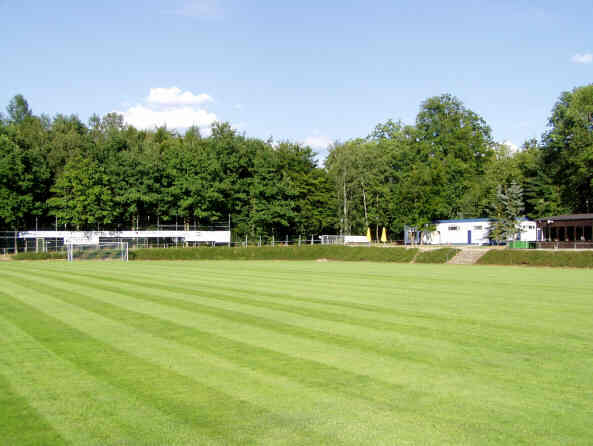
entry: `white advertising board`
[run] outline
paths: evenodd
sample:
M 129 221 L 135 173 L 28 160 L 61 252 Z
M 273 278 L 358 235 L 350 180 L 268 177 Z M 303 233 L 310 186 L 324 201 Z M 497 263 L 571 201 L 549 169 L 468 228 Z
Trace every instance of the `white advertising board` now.
M 100 238 L 129 239 L 146 239 L 169 238 L 176 238 L 182 241 L 190 242 L 219 243 L 228 243 L 230 240 L 230 231 L 25 231 L 18 234 L 18 238 L 25 238 L 62 239 L 65 244 L 84 245 L 95 244 L 99 243 Z
M 357 236 L 347 235 L 345 236 L 344 237 L 344 243 L 347 244 L 352 243 L 361 244 L 363 243 L 368 244 L 369 242 L 366 236 Z

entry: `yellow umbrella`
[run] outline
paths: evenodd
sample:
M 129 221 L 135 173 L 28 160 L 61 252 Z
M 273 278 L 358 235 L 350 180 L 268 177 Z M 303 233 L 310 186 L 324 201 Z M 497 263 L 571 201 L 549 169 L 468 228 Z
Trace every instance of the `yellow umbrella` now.
M 370 232 L 370 227 L 368 227 L 367 230 L 367 234 L 366 236 L 369 243 L 372 242 L 371 231 Z
M 383 227 L 381 238 L 381 242 L 385 243 L 386 241 L 387 243 L 387 236 L 386 229 L 387 228 Z

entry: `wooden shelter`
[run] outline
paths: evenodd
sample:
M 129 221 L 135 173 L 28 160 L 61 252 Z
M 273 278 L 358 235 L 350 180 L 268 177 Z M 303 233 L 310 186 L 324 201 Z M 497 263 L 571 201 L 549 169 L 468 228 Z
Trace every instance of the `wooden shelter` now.
M 593 248 L 593 214 L 578 214 L 554 216 L 539 219 L 536 221 L 538 230 L 538 248 L 569 248 L 580 249 Z

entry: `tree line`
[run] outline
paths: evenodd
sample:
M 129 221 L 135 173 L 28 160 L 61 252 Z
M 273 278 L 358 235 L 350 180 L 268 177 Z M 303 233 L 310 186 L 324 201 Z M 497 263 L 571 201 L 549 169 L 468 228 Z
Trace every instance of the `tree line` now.
M 78 229 L 129 228 L 171 224 L 209 226 L 225 224 L 230 217 L 234 235 L 254 237 L 279 237 L 328 233 L 364 234 L 369 226 L 376 238 L 384 225 L 395 239 L 401 236 L 405 224 L 421 228 L 436 219 L 494 217 L 501 212 L 500 198 L 521 191 L 525 216 L 532 218 L 571 212 L 591 212 L 593 201 L 593 85 L 586 85 L 561 94 L 551 113 L 546 131 L 539 140 L 527 140 L 518 152 L 495 141 L 485 120 L 450 94 L 428 98 L 421 105 L 414 124 L 409 125 L 391 120 L 378 124 L 368 136 L 332 144 L 326 158 L 319 163 L 311 147 L 291 141 L 279 142 L 248 137 L 225 123 L 214 123 L 207 138 L 195 127 L 182 133 L 162 127 L 143 131 L 125 123 L 122 116 L 112 113 L 100 117 L 94 114 L 85 125 L 76 115 L 34 115 L 25 98 L 18 94 L 8 103 L 6 115 L 0 113 L 0 228 L 6 230 L 37 227 Z

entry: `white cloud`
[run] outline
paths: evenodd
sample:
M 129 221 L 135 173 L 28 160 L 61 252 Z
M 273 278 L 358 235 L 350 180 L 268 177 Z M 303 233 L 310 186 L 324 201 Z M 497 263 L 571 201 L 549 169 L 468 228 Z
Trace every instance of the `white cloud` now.
M 189 91 L 183 91 L 177 87 L 171 87 L 169 88 L 151 88 L 147 99 L 147 103 L 165 105 L 195 105 L 213 101 L 212 97 L 204 93 L 196 95 Z
M 303 142 L 305 145 L 309 146 L 314 149 L 323 150 L 327 149 L 330 144 L 334 141 L 328 137 L 321 135 L 314 135 L 306 138 Z
M 213 101 L 209 95 L 205 94 L 194 95 L 191 91 L 183 91 L 175 86 L 170 88 L 151 88 L 149 94 L 144 103 L 133 105 L 126 105 L 126 111 L 114 111 L 123 116 L 126 123 L 135 127 L 145 129 L 151 129 L 155 127 L 165 126 L 170 129 L 182 130 L 194 126 L 200 127 L 202 135 L 206 134 L 211 124 L 218 121 L 216 114 L 208 111 L 203 107 L 198 107 L 199 104 Z
M 169 128 L 174 129 L 184 129 L 192 126 L 207 127 L 217 120 L 216 115 L 203 109 L 196 109 L 188 106 L 182 107 L 170 108 L 162 110 L 156 110 L 143 105 L 136 105 L 122 112 L 116 112 L 123 115 L 126 123 L 142 129 L 148 129 L 165 125 Z
M 186 0 L 184 4 L 178 8 L 173 10 L 167 11 L 168 13 L 192 18 L 218 18 L 222 16 L 222 9 L 218 0 Z
M 511 153 L 515 153 L 520 151 L 520 147 L 515 144 L 509 140 L 505 140 L 502 144 L 508 147 Z
M 585 53 L 581 54 L 577 53 L 570 59 L 574 63 L 585 64 L 589 64 L 593 63 L 593 53 Z

